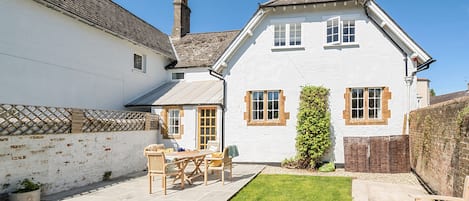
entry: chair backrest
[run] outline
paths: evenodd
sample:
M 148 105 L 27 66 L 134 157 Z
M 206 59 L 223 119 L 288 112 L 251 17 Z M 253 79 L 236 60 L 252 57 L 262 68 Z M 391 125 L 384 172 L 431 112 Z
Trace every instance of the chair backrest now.
M 464 184 L 463 195 L 463 200 L 465 201 L 469 201 L 469 176 L 466 176 Z
M 147 146 L 144 149 L 144 154 L 146 157 L 146 153 L 149 152 L 154 152 L 162 150 L 166 149 L 165 148 L 164 144 L 151 144 Z
M 165 149 L 165 145 L 163 144 L 152 144 L 148 145 L 146 148 L 145 146 L 145 151 L 157 151 L 163 149 Z
M 148 163 L 148 172 L 151 173 L 161 174 L 165 173 L 165 157 L 164 152 L 147 152 L 146 155 L 147 155 Z
M 220 150 L 219 142 L 217 141 L 207 141 L 207 145 L 206 150 L 214 151 L 215 152 L 219 152 Z
M 229 156 L 229 147 L 225 147 L 223 151 L 223 162 L 224 164 L 228 164 L 231 163 L 231 158 Z

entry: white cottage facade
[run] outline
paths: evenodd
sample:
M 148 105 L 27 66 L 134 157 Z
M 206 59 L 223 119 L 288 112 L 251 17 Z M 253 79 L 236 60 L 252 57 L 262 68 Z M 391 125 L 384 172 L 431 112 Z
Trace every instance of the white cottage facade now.
M 323 86 L 330 89 L 331 126 L 333 147 L 325 159 L 344 164 L 343 138 L 349 136 L 358 137 L 400 135 L 407 133 L 406 113 L 417 107 L 417 72 L 427 69 L 434 60 L 405 33 L 374 1 L 352 0 L 310 0 L 306 1 L 272 0 L 260 5 L 257 11 L 242 30 L 190 34 L 190 11 L 187 0 L 174 0 L 175 19 L 172 37 L 166 35 L 111 1 L 80 3 L 68 0 L 37 0 L 33 1 L 5 1 L 0 8 L 0 25 L 11 28 L 1 30 L 0 49 L 0 65 L 4 73 L 0 74 L 0 100 L 4 103 L 89 108 L 145 110 L 160 115 L 163 128 L 157 140 L 169 147 L 191 149 L 204 149 L 208 140 L 217 140 L 223 146 L 235 144 L 241 153 L 236 162 L 278 162 L 295 155 L 296 122 L 301 87 L 307 85 Z
M 373 1 L 309 1 L 301 3 L 285 0 L 277 0 L 262 4 L 248 23 L 231 41 L 224 49 L 212 65 L 208 64 L 225 84 L 223 90 L 224 96 L 217 106 L 212 106 L 215 123 L 207 125 L 207 120 L 201 117 L 207 107 L 204 103 L 184 104 L 172 108 L 167 105 L 154 106 L 155 113 L 161 114 L 172 133 L 175 122 L 166 116 L 184 113 L 178 120 L 183 123 L 183 134 L 176 134 L 163 142 L 191 149 L 202 149 L 207 140 L 219 140 L 223 145 L 236 144 L 242 153 L 236 161 L 243 162 L 278 162 L 295 155 L 296 120 L 299 104 L 299 97 L 302 86 L 309 85 L 323 86 L 330 89 L 331 126 L 333 147 L 325 160 L 332 160 L 339 164 L 344 163 L 344 149 L 343 138 L 350 136 L 359 137 L 401 135 L 407 132 L 406 114 L 417 107 L 416 86 L 416 73 L 427 68 L 434 60 L 421 48 Z M 187 57 L 179 60 L 184 64 L 174 69 L 190 68 L 192 62 L 197 63 L 197 59 Z M 182 35 L 173 40 L 176 44 L 187 36 Z M 200 49 L 200 44 L 192 46 L 185 43 L 187 48 Z M 187 53 L 176 49 L 178 55 Z M 202 34 L 188 35 L 192 37 Z
M 270 162 L 279 161 L 295 155 L 295 144 L 297 116 L 301 86 L 309 85 L 320 86 L 330 89 L 330 97 L 331 127 L 334 150 L 332 157 L 337 163 L 344 163 L 343 136 L 369 136 L 402 135 L 404 116 L 407 112 L 407 88 L 405 80 L 405 58 L 400 51 L 365 14 L 363 7 L 352 2 L 347 5 L 321 4 L 316 6 L 298 7 L 296 9 L 292 6 L 266 8 L 264 16 L 251 31 L 253 36 L 248 36 L 245 40 L 227 61 L 227 65 L 223 70 L 227 84 L 227 88 L 226 133 L 226 143 L 237 144 L 241 150 L 251 153 L 240 156 L 239 160 Z M 264 114 L 264 119 L 258 119 L 250 115 L 245 117 L 244 112 L 253 113 L 254 109 L 249 107 L 255 104 L 253 97 L 258 92 L 263 92 L 264 108 L 268 103 L 267 92 L 280 92 L 284 97 L 279 98 L 284 105 L 284 112 L 290 117 L 279 125 L 269 125 L 269 121 L 276 121 L 275 117 L 271 118 Z M 337 43 L 328 43 L 328 23 L 337 19 L 340 39 Z M 276 44 L 276 27 L 286 27 L 286 46 L 281 46 Z M 353 105 L 346 103 L 352 101 L 352 90 L 360 90 L 362 98 L 357 100 L 365 105 Z M 295 39 L 297 44 L 291 45 L 292 25 L 299 26 L 299 39 Z M 343 40 L 346 36 L 346 23 L 351 23 L 349 30 L 353 41 L 347 42 Z M 409 71 L 416 71 L 416 64 L 408 58 Z M 412 83 L 410 88 L 411 94 L 415 94 L 415 87 Z M 378 101 L 372 109 L 369 104 L 372 100 Z M 352 109 L 364 114 L 352 115 Z M 376 94 L 372 97 L 373 89 Z M 372 114 L 367 111 L 378 112 Z

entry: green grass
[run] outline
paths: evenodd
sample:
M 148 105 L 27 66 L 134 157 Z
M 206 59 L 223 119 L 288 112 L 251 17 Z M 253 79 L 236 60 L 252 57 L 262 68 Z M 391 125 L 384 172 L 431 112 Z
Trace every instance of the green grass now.
M 233 201 L 257 200 L 280 201 L 310 200 L 319 201 L 352 201 L 351 190 L 351 185 L 352 181 L 351 178 L 345 177 L 325 177 L 309 176 L 287 175 L 272 175 L 260 174 L 230 200 Z

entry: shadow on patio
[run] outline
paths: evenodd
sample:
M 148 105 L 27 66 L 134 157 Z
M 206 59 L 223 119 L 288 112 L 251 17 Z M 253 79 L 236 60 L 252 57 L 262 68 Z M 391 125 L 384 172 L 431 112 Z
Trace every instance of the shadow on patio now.
M 217 172 L 209 177 L 207 187 L 203 182 L 204 179 L 202 175 L 194 180 L 192 185 L 186 184 L 185 189 L 181 189 L 179 183 L 172 184 L 172 179 L 168 179 L 167 186 L 167 196 L 163 195 L 161 177 L 157 177 L 153 184 L 153 193 L 149 195 L 149 189 L 148 178 L 145 172 L 141 172 L 104 182 L 102 182 L 56 194 L 46 196 L 41 200 L 50 201 L 55 200 L 84 201 L 91 201 L 142 200 L 150 200 L 150 199 L 179 201 L 188 200 L 227 200 L 235 194 L 258 174 L 260 173 L 265 166 L 253 164 L 233 164 L 233 178 L 231 182 L 229 179 L 229 172 L 225 172 L 225 185 L 223 186 Z

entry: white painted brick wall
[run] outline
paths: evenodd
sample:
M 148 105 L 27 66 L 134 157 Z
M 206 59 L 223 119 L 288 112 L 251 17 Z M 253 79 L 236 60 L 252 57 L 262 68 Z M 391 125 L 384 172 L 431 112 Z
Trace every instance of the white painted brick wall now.
M 0 136 L 0 194 L 11 192 L 15 189 L 18 182 L 25 178 L 31 178 L 43 184 L 43 194 L 50 194 L 101 181 L 105 172 L 112 171 L 112 178 L 143 170 L 146 168 L 146 160 L 143 154 L 144 147 L 157 142 L 156 135 L 157 131 L 127 131 L 125 132 L 89 133 L 73 134 L 41 135 L 13 136 Z

